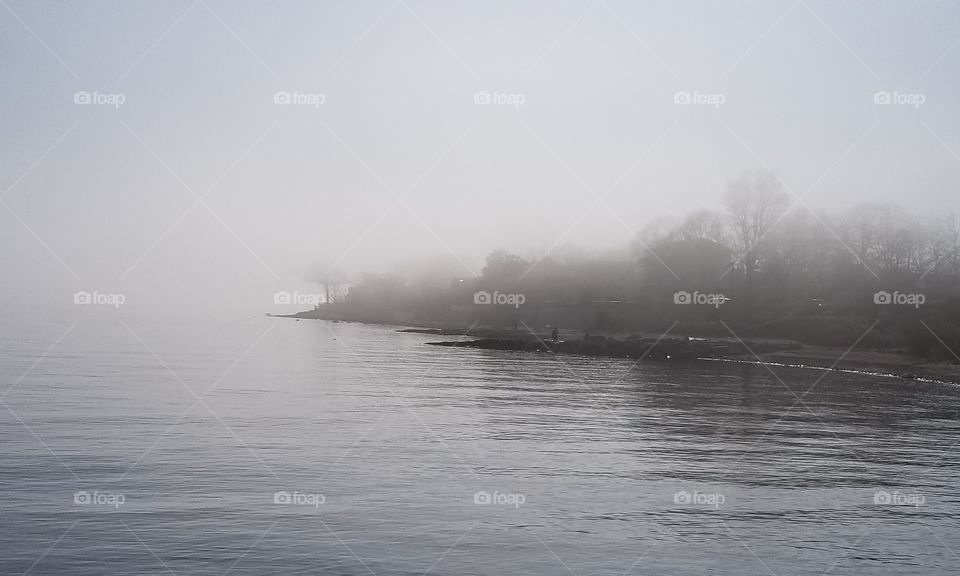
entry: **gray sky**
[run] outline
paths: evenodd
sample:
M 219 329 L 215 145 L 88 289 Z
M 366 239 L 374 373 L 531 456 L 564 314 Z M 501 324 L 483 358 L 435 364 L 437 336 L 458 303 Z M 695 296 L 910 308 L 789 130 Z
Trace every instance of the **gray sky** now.
M 390 271 L 405 262 L 444 257 L 478 272 L 483 256 L 497 246 L 528 255 L 565 242 L 600 249 L 622 247 L 647 220 L 718 205 L 726 183 L 743 170 L 769 168 L 811 208 L 841 208 L 865 201 L 894 201 L 923 214 L 960 209 L 960 90 L 960 6 L 952 2 L 626 2 L 617 0 L 561 2 L 313 2 L 66 2 L 5 0 L 0 3 L 0 195 L 0 264 L 4 269 L 0 301 L 7 314 L 77 314 L 70 298 L 78 290 L 125 294 L 125 311 L 174 315 L 206 310 L 253 313 L 288 310 L 272 304 L 274 291 L 316 291 L 304 278 L 311 265 L 338 261 L 345 271 Z M 875 104 L 877 91 L 890 92 L 892 104 Z

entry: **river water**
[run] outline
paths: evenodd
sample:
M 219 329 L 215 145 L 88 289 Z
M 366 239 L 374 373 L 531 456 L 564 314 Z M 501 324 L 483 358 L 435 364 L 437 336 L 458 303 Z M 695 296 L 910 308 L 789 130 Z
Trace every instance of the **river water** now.
M 437 337 L 399 333 L 388 327 L 253 317 L 219 324 L 80 317 L 0 340 L 0 574 L 284 574 L 490 574 L 910 575 L 960 573 L 960 390 L 950 386 L 789 368 L 703 362 L 676 364 L 442 348 L 424 345 Z

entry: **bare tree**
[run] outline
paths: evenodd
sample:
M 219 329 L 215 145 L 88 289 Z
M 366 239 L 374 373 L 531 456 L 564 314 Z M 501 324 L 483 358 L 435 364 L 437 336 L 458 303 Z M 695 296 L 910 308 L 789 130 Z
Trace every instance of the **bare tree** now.
M 770 230 L 782 215 L 787 206 L 788 196 L 783 192 L 781 183 L 772 173 L 763 171 L 743 174 L 737 179 L 729 184 L 724 200 L 726 205 L 733 242 L 739 261 L 742 265 L 746 276 L 750 276 L 762 266 L 764 252 L 764 243 Z
M 343 287 L 347 280 L 347 276 L 341 271 L 334 266 L 329 266 L 322 263 L 317 263 L 311 268 L 306 277 L 308 281 L 316 283 L 322 288 L 324 295 L 324 303 L 329 304 L 333 304 L 339 301 L 343 292 Z
M 702 209 L 694 212 L 685 217 L 681 224 L 675 228 L 671 235 L 676 240 L 709 240 L 723 244 L 725 239 L 725 233 L 723 217 L 715 211 L 707 209 Z

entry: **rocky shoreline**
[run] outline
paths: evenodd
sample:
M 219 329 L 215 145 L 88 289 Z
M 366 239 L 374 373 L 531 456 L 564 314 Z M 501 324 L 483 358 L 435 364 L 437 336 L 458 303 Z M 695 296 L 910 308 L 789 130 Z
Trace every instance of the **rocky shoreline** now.
M 657 338 L 632 336 L 622 339 L 604 336 L 587 336 L 581 339 L 552 341 L 549 336 L 528 334 L 509 337 L 481 337 L 476 340 L 428 342 L 427 345 L 530 352 L 545 352 L 602 357 L 681 361 L 705 358 L 721 358 L 751 355 L 751 350 L 758 354 L 785 350 L 800 346 L 790 343 L 756 342 L 748 346 L 736 340 L 704 339 L 684 337 L 669 337 Z M 455 331 L 444 331 L 446 335 L 481 335 L 459 333 Z M 406 330 L 421 333 L 440 333 L 426 330 Z
M 539 353 L 549 353 L 668 362 L 684 362 L 707 360 L 836 371 L 960 386 L 960 362 L 932 362 L 897 351 L 851 350 L 810 346 L 787 340 L 766 340 L 708 337 L 633 335 L 610 336 L 565 332 L 555 344 L 549 334 L 537 334 L 528 330 L 479 327 L 421 327 L 400 328 L 398 332 L 441 336 L 459 336 L 472 338 L 468 340 L 444 340 L 425 343 L 431 346 Z M 366 322 L 348 319 L 318 318 L 309 312 L 276 317 L 303 319 L 320 319 L 336 322 L 354 322 L 398 326 L 388 322 Z
M 855 351 L 812 347 L 789 341 L 756 340 L 747 342 L 731 338 L 702 338 L 671 336 L 657 338 L 635 335 L 620 339 L 607 336 L 590 336 L 579 339 L 552 341 L 550 336 L 491 329 L 406 329 L 401 332 L 455 336 L 474 336 L 471 340 L 427 342 L 428 345 L 447 347 L 539 353 L 565 354 L 650 361 L 685 362 L 707 360 L 842 372 L 952 385 L 960 385 L 960 365 L 953 363 L 932 363 L 903 354 L 891 352 Z

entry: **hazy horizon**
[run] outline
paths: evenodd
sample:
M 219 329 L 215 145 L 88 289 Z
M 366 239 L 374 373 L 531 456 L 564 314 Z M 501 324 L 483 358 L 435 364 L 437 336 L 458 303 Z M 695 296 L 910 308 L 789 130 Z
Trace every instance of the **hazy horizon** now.
M 268 299 L 275 290 L 310 290 L 310 269 L 334 261 L 346 272 L 390 272 L 440 259 L 469 273 L 479 272 L 484 255 L 498 247 L 527 256 L 570 245 L 597 252 L 623 249 L 646 223 L 703 208 L 719 209 L 726 184 L 746 170 L 772 170 L 803 209 L 843 210 L 864 202 L 893 202 L 922 215 L 960 210 L 960 125 L 957 118 L 960 53 L 955 25 L 960 5 L 749 2 L 732 9 L 708 1 L 641 6 L 616 1 L 455 4 L 434 2 L 286 3 L 282 13 L 260 3 L 212 2 L 56 4 L 8 1 L 0 12 L 3 120 L 0 258 L 7 270 L 0 301 L 7 310 L 75 314 L 70 296 L 78 290 L 125 294 L 127 310 L 175 315 L 210 311 L 260 313 L 275 310 Z M 874 103 L 879 91 L 902 103 Z

